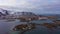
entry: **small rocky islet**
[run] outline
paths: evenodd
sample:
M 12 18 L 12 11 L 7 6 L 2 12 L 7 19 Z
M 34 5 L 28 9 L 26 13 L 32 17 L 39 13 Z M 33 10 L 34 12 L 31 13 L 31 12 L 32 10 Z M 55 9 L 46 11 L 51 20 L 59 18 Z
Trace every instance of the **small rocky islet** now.
M 34 29 L 36 25 L 33 23 L 29 23 L 31 24 L 24 24 L 18 25 L 13 28 L 14 31 L 25 30 L 29 29 L 28 30 L 30 29 Z
M 23 33 L 29 30 L 36 29 L 36 25 L 43 26 L 49 29 L 55 29 L 59 27 L 57 26 L 60 26 L 59 22 L 60 24 L 60 20 L 55 20 L 54 23 L 50 23 L 38 24 L 34 23 L 22 24 L 18 25 L 13 28 L 14 31 L 23 31 L 20 33 Z

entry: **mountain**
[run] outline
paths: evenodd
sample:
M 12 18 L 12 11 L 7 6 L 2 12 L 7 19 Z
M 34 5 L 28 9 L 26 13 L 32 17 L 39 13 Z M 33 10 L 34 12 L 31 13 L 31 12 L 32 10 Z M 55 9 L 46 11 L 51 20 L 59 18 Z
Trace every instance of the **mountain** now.
M 36 14 L 32 12 L 15 12 L 14 15 L 18 15 L 27 16 L 36 16 Z
M 0 8 L 0 16 L 3 15 L 9 15 L 9 11 L 4 9 Z

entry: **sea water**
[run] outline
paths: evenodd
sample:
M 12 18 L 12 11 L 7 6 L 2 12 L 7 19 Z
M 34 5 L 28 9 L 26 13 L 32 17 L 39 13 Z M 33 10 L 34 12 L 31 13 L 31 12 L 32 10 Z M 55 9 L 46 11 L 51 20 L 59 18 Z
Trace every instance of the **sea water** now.
M 12 29 L 17 25 L 22 24 L 26 24 L 26 22 L 20 22 L 19 20 L 7 22 L 6 20 L 0 20 L 0 34 L 13 34 L 13 33 L 18 34 L 20 32 L 18 31 L 14 31 L 12 32 Z M 54 30 L 48 29 L 47 27 L 43 26 L 36 26 L 36 29 L 30 30 L 23 33 L 26 34 L 60 34 L 60 29 L 58 28 Z M 38 24 L 48 23 L 52 23 L 53 21 L 48 19 L 46 20 L 35 20 L 30 22 Z

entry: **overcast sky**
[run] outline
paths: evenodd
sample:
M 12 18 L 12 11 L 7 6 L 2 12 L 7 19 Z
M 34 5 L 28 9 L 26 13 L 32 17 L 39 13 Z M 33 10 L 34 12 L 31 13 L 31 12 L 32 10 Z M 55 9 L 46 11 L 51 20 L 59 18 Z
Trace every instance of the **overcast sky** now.
M 0 0 L 0 6 L 8 6 L 17 7 L 17 8 L 21 10 L 19 11 L 31 11 L 36 13 L 45 14 L 50 14 L 48 13 L 53 14 L 60 14 L 60 0 Z

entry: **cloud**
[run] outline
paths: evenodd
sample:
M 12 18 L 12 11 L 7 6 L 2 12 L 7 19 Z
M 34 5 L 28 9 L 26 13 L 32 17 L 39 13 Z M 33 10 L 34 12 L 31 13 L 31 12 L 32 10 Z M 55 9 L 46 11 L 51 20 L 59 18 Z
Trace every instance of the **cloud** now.
M 0 5 L 7 6 L 14 6 L 15 4 L 15 0 L 0 0 Z
M 18 10 L 17 11 L 21 10 L 20 11 L 32 11 L 32 12 L 37 12 L 37 11 L 41 13 L 53 13 L 54 12 L 54 13 L 58 13 L 60 11 L 60 0 L 0 0 L 0 5 L 11 6 L 18 8 Z M 14 10 L 16 10 L 14 9 Z M 54 11 L 55 11 L 55 12 Z

